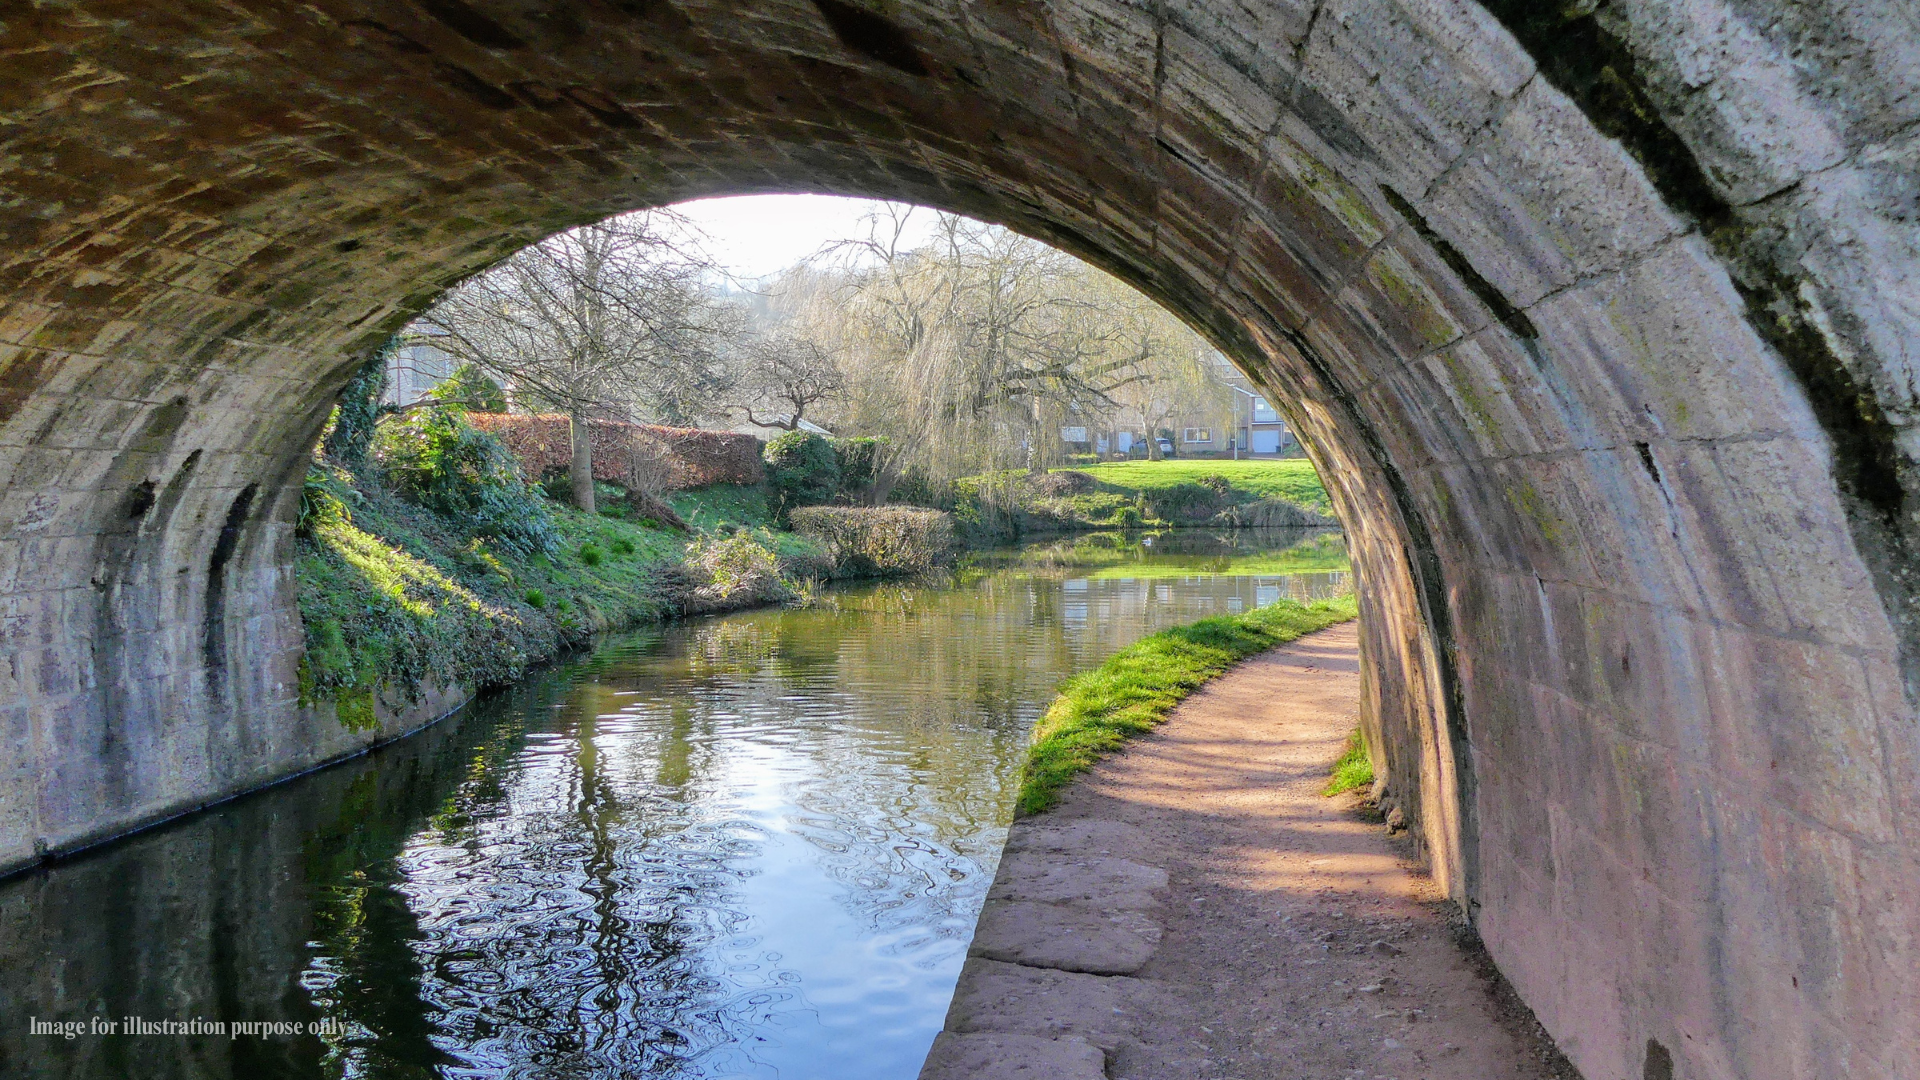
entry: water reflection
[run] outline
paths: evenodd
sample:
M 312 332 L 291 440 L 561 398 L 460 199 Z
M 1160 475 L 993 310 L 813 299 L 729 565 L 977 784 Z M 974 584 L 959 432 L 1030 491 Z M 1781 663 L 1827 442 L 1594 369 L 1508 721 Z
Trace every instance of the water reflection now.
M 613 1076 L 911 1078 L 939 1025 L 1001 842 L 1026 731 L 1060 679 L 1155 628 L 1280 597 L 1328 595 L 1350 586 L 1337 535 L 1181 534 L 1078 537 L 980 558 L 942 580 L 844 589 L 816 609 L 745 613 L 620 636 L 586 659 L 546 672 L 411 740 L 82 859 L 0 885 L 0 1075 L 195 1077 Z M 27 1021 L 128 1017 L 297 1022 L 307 1033 L 269 1037 L 30 1035 Z

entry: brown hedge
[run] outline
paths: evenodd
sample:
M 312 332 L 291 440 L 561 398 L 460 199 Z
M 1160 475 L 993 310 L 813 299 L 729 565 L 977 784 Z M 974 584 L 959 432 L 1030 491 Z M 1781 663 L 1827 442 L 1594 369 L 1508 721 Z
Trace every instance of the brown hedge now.
M 759 439 L 746 434 L 592 419 L 589 423 L 596 479 L 626 486 L 676 490 L 722 483 L 759 484 L 765 478 Z M 565 415 L 468 413 L 472 425 L 497 436 L 513 452 L 528 476 L 536 479 L 568 468 L 571 462 L 570 426 Z

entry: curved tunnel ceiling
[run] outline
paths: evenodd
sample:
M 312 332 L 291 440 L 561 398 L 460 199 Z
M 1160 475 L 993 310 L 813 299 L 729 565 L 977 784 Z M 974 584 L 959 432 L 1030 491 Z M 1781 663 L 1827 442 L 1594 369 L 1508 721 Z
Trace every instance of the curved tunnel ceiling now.
M 0 678 L 0 726 L 15 749 L 0 782 L 0 867 L 71 846 L 327 758 L 353 743 L 296 701 L 301 634 L 290 585 L 290 501 L 333 392 L 367 348 L 463 276 L 550 232 L 620 211 L 711 194 L 801 190 L 907 199 L 1005 223 L 1096 261 L 1191 319 L 1290 409 L 1347 521 L 1364 591 L 1368 719 L 1394 800 L 1508 976 L 1589 1077 L 1638 1074 L 1651 1039 L 1689 1076 L 1789 1076 L 1919 1060 L 1920 748 L 1908 688 L 1916 296 L 1916 31 L 1896 4 L 1617 3 L 1545 17 L 1521 2 L 930 1 L 321 3 L 19 4 L 0 16 L 0 633 L 15 657 Z

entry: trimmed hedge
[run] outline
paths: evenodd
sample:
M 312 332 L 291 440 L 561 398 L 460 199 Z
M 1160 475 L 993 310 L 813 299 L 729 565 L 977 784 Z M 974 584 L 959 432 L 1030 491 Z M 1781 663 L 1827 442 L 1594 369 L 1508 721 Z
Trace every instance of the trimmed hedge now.
M 840 576 L 865 576 L 914 573 L 937 566 L 950 558 L 956 542 L 952 517 L 943 511 L 909 507 L 872 508 L 815 506 L 795 508 L 790 515 L 793 531 L 823 541 Z
M 664 471 L 667 491 L 721 484 L 758 484 L 765 479 L 760 440 L 749 434 L 592 420 L 588 427 L 593 450 L 595 479 L 631 487 L 636 474 Z M 468 412 L 469 423 L 500 438 L 519 460 L 525 474 L 536 479 L 571 466 L 571 438 L 568 418 L 553 414 L 529 415 Z

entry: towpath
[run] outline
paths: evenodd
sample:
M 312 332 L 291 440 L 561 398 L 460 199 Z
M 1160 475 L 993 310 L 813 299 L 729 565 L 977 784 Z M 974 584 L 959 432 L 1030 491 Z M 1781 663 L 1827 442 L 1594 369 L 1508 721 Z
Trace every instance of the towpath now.
M 1349 622 L 1255 657 L 1193 694 L 1159 729 L 1076 782 L 1056 810 L 1016 822 L 947 1022 L 921 1080 L 1306 1080 L 1541 1080 L 1571 1075 L 1472 943 L 1461 937 L 1437 888 L 1412 862 L 1408 843 L 1356 814 L 1356 797 L 1322 797 L 1327 771 L 1354 725 L 1359 692 L 1356 627 Z

